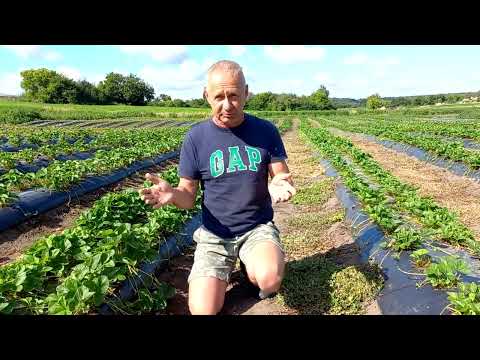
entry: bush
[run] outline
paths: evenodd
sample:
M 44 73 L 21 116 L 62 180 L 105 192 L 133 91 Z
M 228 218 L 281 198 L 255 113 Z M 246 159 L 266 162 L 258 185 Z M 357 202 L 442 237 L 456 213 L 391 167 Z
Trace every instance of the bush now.
M 0 112 L 0 123 L 19 124 L 29 122 L 35 120 L 41 119 L 41 116 L 39 112 L 35 110 L 17 109 L 11 109 L 4 112 Z

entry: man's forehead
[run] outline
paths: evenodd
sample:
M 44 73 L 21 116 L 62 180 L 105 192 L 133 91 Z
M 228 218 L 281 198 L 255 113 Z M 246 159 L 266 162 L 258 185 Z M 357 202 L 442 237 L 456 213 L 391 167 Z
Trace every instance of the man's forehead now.
M 227 92 L 236 92 L 240 91 L 244 88 L 241 84 L 221 83 L 215 83 L 217 84 L 213 84 L 209 85 L 209 89 L 214 92 L 217 93 L 226 91 Z
M 245 85 L 245 80 L 242 73 L 237 73 L 237 74 L 227 71 L 216 71 L 208 75 L 207 86 L 214 88 L 221 87 L 236 87 L 241 88 Z

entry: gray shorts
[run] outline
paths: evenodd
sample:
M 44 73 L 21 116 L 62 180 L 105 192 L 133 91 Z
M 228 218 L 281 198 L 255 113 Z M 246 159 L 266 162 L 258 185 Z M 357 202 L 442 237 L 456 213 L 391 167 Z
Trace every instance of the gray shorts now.
M 238 257 L 248 267 L 249 255 L 256 244 L 263 242 L 270 242 L 277 246 L 285 254 L 280 238 L 278 229 L 272 221 L 266 224 L 261 224 L 244 234 L 233 238 L 221 238 L 209 231 L 202 225 L 193 233 L 193 239 L 197 244 L 194 256 L 194 262 L 188 279 L 188 283 L 195 278 L 209 276 L 217 278 L 224 281 L 229 282 L 231 274 L 234 269 Z

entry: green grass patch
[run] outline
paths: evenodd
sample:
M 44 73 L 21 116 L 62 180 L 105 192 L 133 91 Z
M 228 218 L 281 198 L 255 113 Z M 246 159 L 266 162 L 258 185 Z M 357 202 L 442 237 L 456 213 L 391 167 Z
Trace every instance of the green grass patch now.
M 296 205 L 305 205 L 322 204 L 326 202 L 331 196 L 334 187 L 333 180 L 329 179 L 324 179 L 326 180 L 319 181 L 309 186 L 302 188 L 298 189 L 297 193 L 292 199 L 292 203 Z
M 363 312 L 364 304 L 374 299 L 383 284 L 383 278 L 377 268 L 364 265 L 343 267 L 336 264 L 322 254 L 288 263 L 284 280 L 276 300 L 281 305 L 297 310 L 301 314 L 359 314 Z

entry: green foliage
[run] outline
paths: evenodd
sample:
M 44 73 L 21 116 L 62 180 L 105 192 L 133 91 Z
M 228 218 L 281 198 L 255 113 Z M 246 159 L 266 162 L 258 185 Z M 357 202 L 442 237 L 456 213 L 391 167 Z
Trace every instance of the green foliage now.
M 154 89 L 139 78 L 132 74 L 125 76 L 121 74 L 111 72 L 106 76 L 105 80 L 99 83 L 98 88 L 102 98 L 107 102 L 112 103 L 117 103 L 135 105 L 144 105 L 154 98 Z
M 5 111 L 7 112 L 0 112 L 0 123 L 4 123 L 17 124 L 26 123 L 35 120 L 41 119 L 41 115 L 38 111 L 20 108 L 16 108 Z
M 77 88 L 74 81 L 54 71 L 43 68 L 41 69 L 36 69 L 26 70 L 21 72 L 22 79 L 21 86 L 25 91 L 25 96 L 30 100 L 45 103 L 75 103 L 77 98 Z
M 469 273 L 470 270 L 465 262 L 455 257 L 447 257 L 441 258 L 439 262 L 430 264 L 425 270 L 426 279 L 433 287 L 437 287 L 446 288 L 456 286 L 460 278 L 460 275 Z
M 251 95 L 246 104 L 246 109 L 253 110 L 280 111 L 316 110 L 322 110 L 335 109 L 329 98 L 329 91 L 323 86 L 322 86 L 309 96 L 298 96 L 294 94 L 275 94 L 271 92 L 265 92 Z
M 475 283 L 460 283 L 457 292 L 448 292 L 448 298 L 450 302 L 450 307 L 453 313 L 459 315 L 480 315 L 480 286 Z
M 124 76 L 120 74 L 112 73 L 107 74 L 106 79 L 100 83 L 97 87 L 85 80 L 75 82 L 63 75 L 51 70 L 43 68 L 39 69 L 32 69 L 21 72 L 22 80 L 21 85 L 25 92 L 26 99 L 36 102 L 62 104 L 60 103 L 81 104 L 103 104 L 116 103 L 134 105 L 144 105 L 154 98 L 154 89 L 149 85 L 135 75 Z
M 420 249 L 413 251 L 410 255 L 410 257 L 416 266 L 422 268 L 430 264 L 431 262 L 431 257 L 428 253 L 428 250 L 424 249 Z
M 33 314 L 86 314 L 103 303 L 108 295 L 112 293 L 119 283 L 128 277 L 138 274 L 142 262 L 151 260 L 157 255 L 159 244 L 172 234 L 179 230 L 183 223 L 191 217 L 196 210 L 184 210 L 169 206 L 156 210 L 144 203 L 135 189 L 128 189 L 120 192 L 108 193 L 99 200 L 76 220 L 74 225 L 61 233 L 42 237 L 17 260 L 0 268 L 0 313 Z M 156 311 L 164 308 L 166 299 L 173 295 L 172 288 L 160 286 L 151 293 L 144 289 L 131 307 L 137 311 Z M 174 182 L 176 168 L 170 168 L 160 175 Z
M 412 250 L 416 249 L 421 245 L 422 241 L 422 237 L 420 233 L 415 229 L 402 227 L 395 230 L 390 241 L 388 242 L 387 247 L 399 252 L 405 250 Z
M 310 95 L 309 100 L 315 105 L 316 109 L 328 109 L 332 108 L 332 106 L 329 99 L 329 92 L 323 84 L 320 88 Z
M 385 103 L 378 94 L 373 94 L 375 95 L 372 95 L 367 98 L 366 105 L 367 109 L 373 110 L 378 109 L 386 105 L 385 104 Z

